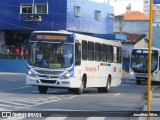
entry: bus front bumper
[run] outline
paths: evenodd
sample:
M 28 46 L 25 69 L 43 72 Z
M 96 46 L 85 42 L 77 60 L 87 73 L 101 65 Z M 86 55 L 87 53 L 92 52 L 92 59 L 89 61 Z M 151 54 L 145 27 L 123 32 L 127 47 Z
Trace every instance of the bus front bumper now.
M 42 78 L 44 79 L 33 77 L 28 76 L 30 75 L 26 75 L 26 85 L 37 86 L 44 86 L 53 87 L 68 88 L 80 88 L 81 84 L 81 80 L 80 79 L 72 78 L 74 77 L 67 79 L 46 79 Z
M 130 75 L 129 79 L 130 77 L 130 80 L 143 80 L 147 81 L 148 79 L 148 74 L 147 73 L 145 74 L 138 74 Z M 159 81 L 158 76 L 154 74 L 151 74 L 151 81 Z

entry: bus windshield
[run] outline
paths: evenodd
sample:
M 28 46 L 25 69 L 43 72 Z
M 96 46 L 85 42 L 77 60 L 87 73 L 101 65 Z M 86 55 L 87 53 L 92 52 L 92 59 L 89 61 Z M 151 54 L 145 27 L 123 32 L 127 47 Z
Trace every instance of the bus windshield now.
M 65 68 L 70 67 L 73 63 L 73 44 L 68 43 L 64 43 L 58 42 L 60 43 L 44 42 L 30 42 L 29 44 L 29 48 L 28 63 L 33 66 L 37 67 L 48 68 Z
M 131 67 L 134 72 L 143 73 L 147 73 L 148 71 L 148 50 L 142 50 L 138 49 L 140 50 L 134 50 L 132 51 L 131 62 Z M 158 65 L 158 51 L 154 50 L 152 50 L 152 72 L 153 72 L 157 69 Z

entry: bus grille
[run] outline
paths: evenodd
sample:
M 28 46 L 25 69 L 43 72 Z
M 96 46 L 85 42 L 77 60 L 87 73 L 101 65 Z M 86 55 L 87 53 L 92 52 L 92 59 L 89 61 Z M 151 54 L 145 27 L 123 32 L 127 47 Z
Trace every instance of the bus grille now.
M 62 73 L 64 71 L 49 71 L 39 70 L 35 70 L 40 74 L 44 74 L 57 75 Z
M 43 83 L 48 83 L 55 84 L 56 82 L 56 80 L 41 80 L 43 79 L 39 80 Z

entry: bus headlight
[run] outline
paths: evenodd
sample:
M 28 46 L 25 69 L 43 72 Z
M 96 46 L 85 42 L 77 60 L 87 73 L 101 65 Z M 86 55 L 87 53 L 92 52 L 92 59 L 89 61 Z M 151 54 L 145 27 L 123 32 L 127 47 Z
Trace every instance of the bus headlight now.
M 134 72 L 130 72 L 131 75 L 134 75 Z
M 153 76 L 157 76 L 158 72 L 156 72 L 151 75 Z
M 27 73 L 30 77 L 39 77 L 35 74 L 30 70 L 28 70 Z
M 61 77 L 60 79 L 66 79 L 70 78 L 73 74 L 73 71 L 69 71 L 71 72 L 68 72 Z

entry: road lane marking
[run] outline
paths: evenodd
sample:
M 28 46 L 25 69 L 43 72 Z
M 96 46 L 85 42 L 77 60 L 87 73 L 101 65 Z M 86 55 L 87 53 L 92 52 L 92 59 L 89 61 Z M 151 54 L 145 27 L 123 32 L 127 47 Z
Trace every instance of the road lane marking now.
M 89 117 L 85 120 L 105 120 L 105 117 Z
M 64 120 L 68 117 L 49 117 L 44 120 Z
M 49 117 L 44 120 L 64 120 L 68 118 L 69 120 L 70 117 Z M 85 120 L 105 120 L 105 117 L 89 117 Z M 83 116 L 82 119 L 84 118 Z M 78 118 L 80 118 L 79 116 Z M 73 117 L 71 117 L 71 118 L 72 118 Z M 76 118 L 75 117 L 75 119 L 76 119 Z
M 60 90 L 51 90 L 53 91 L 49 91 L 46 93 L 51 93 L 59 91 Z M 39 91 L 32 91 L 32 93 L 39 93 Z
M 118 95 L 122 95 L 119 93 L 114 94 L 112 94 L 117 96 Z
M 0 103 L 0 106 L 7 107 L 11 107 L 11 105 L 3 104 Z
M 12 105 L 24 106 L 28 107 L 32 105 L 21 104 L 23 103 L 18 103 L 15 101 L 3 101 L 1 100 L 0 102 L 4 103 L 8 103 Z
M 55 100 L 48 99 L 48 100 L 42 102 L 40 101 L 44 99 L 38 100 L 41 98 L 39 98 L 36 100 L 31 100 L 33 101 L 37 101 L 35 105 L 31 105 L 26 107 L 18 107 L 21 108 L 28 108 L 37 106 L 42 105 L 47 103 L 56 102 L 67 99 L 71 99 L 77 96 L 80 96 L 78 95 L 73 95 L 75 96 L 71 96 L 67 98 L 63 98 L 59 97 Z M 63 111 L 64 111 L 64 110 L 63 109 Z
M 4 89 L 0 89 L 0 91 L 8 91 L 13 90 L 22 89 L 30 87 L 33 87 L 31 86 L 25 86 L 23 87 L 16 88 Z
M 0 111 L 9 111 L 7 109 L 1 108 L 0 107 Z

